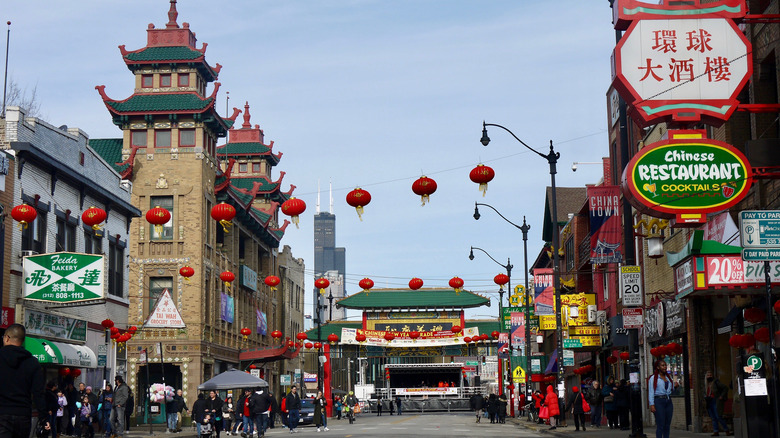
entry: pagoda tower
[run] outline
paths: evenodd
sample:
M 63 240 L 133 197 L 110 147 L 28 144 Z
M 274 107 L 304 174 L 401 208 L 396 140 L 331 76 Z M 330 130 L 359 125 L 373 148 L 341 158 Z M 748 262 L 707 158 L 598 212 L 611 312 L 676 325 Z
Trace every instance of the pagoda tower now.
M 244 108 L 244 123 L 238 130 L 232 127 L 241 110 L 235 108 L 230 118 L 220 116 L 216 109 L 220 64 L 210 65 L 205 58 L 207 43 L 198 48 L 188 23 L 177 24 L 176 0 L 171 0 L 165 28 L 148 25 L 146 47 L 130 51 L 119 45 L 120 52 L 135 81 L 134 94 L 121 101 L 107 96 L 105 86 L 96 87 L 116 126 L 122 130 L 122 139 L 92 139 L 89 144 L 132 185 L 132 201 L 144 214 L 152 208 L 163 207 L 171 213 L 171 219 L 161 227 L 155 227 L 142 216 L 130 224 L 128 320 L 140 329 L 127 346 L 127 381 L 136 394 L 144 394 L 150 383 L 162 383 L 183 389 L 188 403 L 194 402 L 198 384 L 230 368 L 246 368 L 240 357 L 241 350 L 272 345 L 271 331 L 281 324 L 282 298 L 262 282 L 267 275 L 279 275 L 276 257 L 288 221 L 278 225 L 279 206 L 289 197 L 295 186 L 283 193 L 280 188 L 284 172 L 274 182 L 271 171 L 283 154 L 272 152 L 273 143 L 265 145 L 261 128 L 250 124 L 249 104 Z M 210 216 L 212 208 L 225 201 L 238 211 L 230 226 L 224 227 Z M 149 317 L 168 292 L 184 326 L 175 323 L 176 315 L 168 312 L 169 320 Z M 271 383 L 284 369 L 270 361 L 261 365 L 261 374 Z M 219 278 L 224 271 L 233 273 L 236 281 L 226 282 Z M 184 279 L 179 270 L 188 265 L 195 273 Z M 218 148 L 218 140 L 230 135 L 230 142 Z M 143 363 L 141 352 L 147 348 L 149 364 Z M 242 327 L 251 329 L 248 339 L 240 334 Z M 162 345 L 161 355 L 155 346 Z M 146 379 L 147 365 L 151 377 Z

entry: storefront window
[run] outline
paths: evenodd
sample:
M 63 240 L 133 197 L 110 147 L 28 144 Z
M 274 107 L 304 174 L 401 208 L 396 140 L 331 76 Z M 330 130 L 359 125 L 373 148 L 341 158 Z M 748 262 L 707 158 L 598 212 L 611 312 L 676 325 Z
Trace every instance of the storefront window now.
M 674 356 L 668 356 L 664 359 L 667 363 L 667 371 L 676 385 L 675 389 L 672 393 L 673 397 L 684 397 L 684 378 L 683 355 L 676 355 Z M 674 342 L 683 345 L 683 341 L 682 338 L 676 338 L 669 340 L 669 343 Z

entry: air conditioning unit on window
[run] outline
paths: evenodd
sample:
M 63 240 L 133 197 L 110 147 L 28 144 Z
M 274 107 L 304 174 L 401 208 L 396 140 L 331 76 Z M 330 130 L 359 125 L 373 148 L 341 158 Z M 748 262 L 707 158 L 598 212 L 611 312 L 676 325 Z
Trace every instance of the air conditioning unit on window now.
M 22 259 L 24 257 L 38 255 L 38 252 L 33 250 L 23 250 L 21 251 L 21 255 Z

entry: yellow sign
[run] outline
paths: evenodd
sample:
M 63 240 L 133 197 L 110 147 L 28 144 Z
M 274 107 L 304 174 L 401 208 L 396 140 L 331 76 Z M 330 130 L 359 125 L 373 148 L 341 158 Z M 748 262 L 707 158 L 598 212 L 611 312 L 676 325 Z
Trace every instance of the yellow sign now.
M 557 325 L 556 322 L 556 315 L 539 315 L 539 330 L 556 330 Z M 568 322 L 566 319 L 562 319 L 563 324 L 564 328 L 568 328 Z
M 568 325 L 573 326 L 579 326 L 588 325 L 588 305 L 596 305 L 596 298 L 595 294 L 578 293 L 580 294 L 573 294 L 561 295 L 561 304 L 564 309 L 563 315 L 570 315 L 573 313 L 571 308 L 574 307 L 577 309 L 577 317 L 573 318 L 569 316 L 567 322 L 564 326 Z
M 523 285 L 518 285 L 514 287 L 514 291 L 510 297 L 509 296 L 509 300 L 510 306 L 516 307 L 525 305 L 525 295 L 526 297 L 525 288 Z M 533 295 L 529 295 L 529 304 L 533 306 Z
M 513 371 L 513 382 L 516 383 L 525 383 L 526 381 L 526 374 L 524 370 L 519 366 L 517 366 Z
M 600 326 L 588 325 L 582 326 L 570 327 L 569 332 L 570 335 L 600 335 Z
M 581 343 L 582 347 L 597 347 L 601 346 L 601 336 L 570 336 L 569 339 L 579 339 Z

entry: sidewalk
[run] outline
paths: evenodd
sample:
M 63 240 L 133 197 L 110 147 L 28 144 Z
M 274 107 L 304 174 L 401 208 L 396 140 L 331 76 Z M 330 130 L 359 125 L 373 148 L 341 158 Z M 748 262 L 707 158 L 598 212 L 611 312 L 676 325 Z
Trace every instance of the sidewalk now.
M 517 418 L 511 419 L 507 418 L 519 426 L 532 431 L 544 434 L 548 434 L 552 437 L 587 437 L 628 438 L 631 432 L 617 429 L 610 429 L 606 426 L 598 428 L 587 427 L 587 431 L 576 431 L 572 419 L 568 420 L 568 427 L 559 427 L 554 430 L 549 430 L 549 426 L 530 422 L 523 418 Z M 673 428 L 670 435 L 676 438 L 702 438 L 711 436 L 711 433 L 696 433 L 689 431 L 675 429 Z M 644 427 L 644 434 L 649 438 L 655 437 L 655 426 Z

